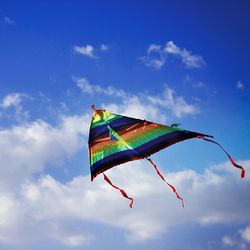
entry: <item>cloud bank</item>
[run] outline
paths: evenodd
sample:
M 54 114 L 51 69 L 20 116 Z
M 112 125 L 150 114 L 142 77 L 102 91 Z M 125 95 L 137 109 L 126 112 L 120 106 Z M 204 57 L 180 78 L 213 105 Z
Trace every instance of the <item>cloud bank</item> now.
M 174 172 L 165 171 L 161 162 L 156 162 L 163 174 L 169 182 L 177 187 L 179 193 L 185 198 L 185 210 L 173 193 L 157 175 L 151 165 L 143 161 L 134 161 L 109 170 L 108 174 L 113 183 L 123 187 L 129 195 L 135 198 L 134 208 L 130 209 L 126 199 L 121 198 L 120 193 L 110 187 L 100 176 L 91 183 L 89 175 L 76 177 L 66 182 L 61 181 L 51 174 L 44 174 L 46 167 L 58 167 L 67 159 L 73 158 L 76 153 L 82 150 L 87 158 L 87 138 L 89 126 L 90 115 L 86 113 L 81 115 L 60 116 L 57 125 L 53 125 L 41 119 L 23 123 L 0 130 L 0 168 L 1 172 L 0 181 L 0 245 L 17 247 L 51 241 L 66 247 L 85 247 L 99 236 L 94 230 L 88 230 L 86 225 L 101 225 L 120 229 L 123 233 L 126 241 L 131 243 L 142 242 L 160 237 L 171 227 L 196 223 L 203 225 L 211 224 L 244 223 L 250 223 L 250 218 L 249 214 L 250 206 L 249 198 L 250 180 L 248 176 L 242 181 L 239 177 L 239 173 L 229 163 L 225 163 L 205 169 L 202 174 L 190 169 Z M 154 99 L 148 100 L 147 107 L 138 96 L 131 96 L 130 103 L 109 104 L 112 110 L 140 113 L 149 116 L 158 115 L 159 107 L 164 107 L 163 103 L 154 103 Z M 165 101 L 182 102 L 177 95 L 166 87 Z M 20 104 L 17 98 L 6 98 L 5 106 Z M 241 239 L 248 243 L 249 229 L 245 228 L 241 233 Z M 250 160 L 246 160 L 239 163 L 246 166 L 246 171 L 250 170 Z M 231 235 L 224 237 L 224 244 L 230 244 Z

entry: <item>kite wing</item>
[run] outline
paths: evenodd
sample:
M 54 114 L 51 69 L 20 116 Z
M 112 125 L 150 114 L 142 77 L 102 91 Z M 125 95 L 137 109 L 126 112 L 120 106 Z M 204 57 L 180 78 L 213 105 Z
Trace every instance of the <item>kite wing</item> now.
M 169 126 L 133 118 L 111 113 L 109 111 L 102 109 L 96 110 L 92 104 L 94 111 L 92 118 L 89 135 L 89 151 L 91 175 L 91 181 L 99 174 L 103 173 L 104 179 L 114 188 L 119 190 L 124 197 L 131 200 L 130 207 L 133 205 L 133 199 L 128 196 L 124 190 L 114 185 L 103 172 L 117 165 L 130 161 L 141 159 L 147 159 L 154 167 L 157 173 L 168 185 L 176 195 L 181 200 L 184 207 L 183 199 L 179 195 L 174 187 L 165 180 L 163 176 L 157 168 L 154 162 L 148 157 L 153 154 L 171 145 L 184 140 L 194 138 L 202 139 L 218 145 L 226 154 L 233 165 L 241 170 L 241 177 L 245 177 L 245 171 L 243 167 L 235 163 L 231 156 L 230 156 L 220 144 L 211 139 L 212 136 L 179 128 L 177 123 Z

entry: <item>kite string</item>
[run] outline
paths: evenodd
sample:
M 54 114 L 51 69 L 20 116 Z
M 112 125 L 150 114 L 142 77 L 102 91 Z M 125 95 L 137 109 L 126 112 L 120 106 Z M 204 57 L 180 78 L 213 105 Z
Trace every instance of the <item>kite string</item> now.
M 133 198 L 129 197 L 126 192 L 122 189 L 114 185 L 107 176 L 107 174 L 106 176 L 103 172 L 104 180 L 108 183 L 114 188 L 120 191 L 123 196 L 124 197 L 130 200 L 131 201 L 129 205 L 131 209 L 133 206 Z
M 167 183 L 167 184 L 172 190 L 176 195 L 176 197 L 182 201 L 182 207 L 184 207 L 184 202 L 183 198 L 180 197 L 175 187 L 173 186 L 165 180 L 165 179 L 158 169 L 156 165 L 150 158 L 146 158 L 154 167 L 157 173 L 161 178 L 163 181 Z
M 233 166 L 235 166 L 237 168 L 241 169 L 241 178 L 244 178 L 245 176 L 245 169 L 241 166 L 236 163 L 224 148 L 217 142 L 213 140 L 202 137 L 198 137 L 200 138 L 207 141 L 211 142 L 219 146 L 224 152 L 228 157 Z

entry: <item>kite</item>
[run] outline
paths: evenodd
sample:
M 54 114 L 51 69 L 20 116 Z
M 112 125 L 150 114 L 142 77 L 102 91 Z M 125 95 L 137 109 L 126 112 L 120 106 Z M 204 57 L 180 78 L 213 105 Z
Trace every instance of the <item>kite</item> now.
M 173 124 L 170 126 L 163 125 L 145 120 L 137 119 L 111 113 L 104 109 L 97 109 L 92 105 L 93 110 L 94 110 L 90 127 L 89 136 L 89 152 L 91 176 L 91 181 L 100 174 L 103 174 L 104 180 L 108 182 L 112 187 L 120 191 L 124 197 L 130 200 L 130 206 L 132 209 L 133 203 L 133 198 L 129 197 L 125 191 L 112 183 L 108 177 L 104 172 L 113 167 L 133 160 L 146 159 L 153 167 L 162 180 L 165 181 L 175 194 L 177 198 L 181 200 L 183 208 L 184 206 L 184 202 L 174 186 L 167 182 L 155 164 L 150 157 L 153 154 L 165 148 L 174 144 L 188 139 L 197 138 L 216 144 L 222 149 L 227 156 L 234 167 L 241 169 L 241 178 L 245 177 L 245 171 L 243 167 L 237 164 L 227 152 L 220 144 L 213 140 L 213 136 L 196 132 L 186 130 L 179 128 L 179 124 Z

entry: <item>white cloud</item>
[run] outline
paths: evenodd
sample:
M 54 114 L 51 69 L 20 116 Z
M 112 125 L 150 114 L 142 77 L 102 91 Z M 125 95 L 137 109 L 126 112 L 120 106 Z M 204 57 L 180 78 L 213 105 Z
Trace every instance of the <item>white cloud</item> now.
M 70 236 L 62 237 L 60 240 L 62 243 L 70 247 L 81 247 L 89 243 L 89 238 L 85 236 L 81 235 L 68 235 Z
M 147 52 L 149 54 L 152 52 L 157 52 L 161 51 L 161 46 L 156 44 L 151 44 L 148 49 Z
M 82 91 L 83 93 L 90 94 L 92 95 L 97 93 L 100 94 L 104 94 L 109 96 L 113 96 L 120 97 L 125 96 L 125 92 L 112 86 L 107 86 L 106 88 L 102 87 L 99 85 L 92 84 L 85 78 L 84 77 L 80 78 L 73 77 L 73 81 L 75 81 L 78 88 L 79 87 Z
M 101 92 L 102 89 L 101 88 L 99 85 L 95 85 L 91 84 L 90 83 L 86 78 L 82 77 L 83 78 L 73 78 L 73 79 L 76 83 L 78 88 L 79 87 L 82 91 L 83 93 L 92 94 L 94 94 L 96 92 Z
M 74 46 L 74 51 L 78 54 L 80 54 L 90 58 L 93 59 L 97 58 L 97 57 L 94 53 L 94 47 L 91 45 L 86 44 L 88 45 L 80 47 L 78 46 Z
M 87 44 L 87 45 L 80 47 L 82 46 L 74 46 L 73 49 L 75 53 L 88 57 L 92 59 L 96 59 L 99 57 L 96 54 L 96 53 L 98 50 L 101 51 L 105 51 L 109 50 L 109 46 L 103 43 L 103 44 L 100 45 L 99 48 L 96 48 L 92 45 Z
M 240 240 L 236 239 L 236 237 L 232 237 L 232 236 L 225 235 L 222 239 L 223 246 L 227 248 L 240 249 L 244 250 L 247 249 L 246 246 L 246 244 Z
M 2 102 L 1 107 L 6 108 L 8 108 L 12 106 L 16 107 L 20 107 L 20 104 L 22 100 L 22 97 L 23 95 L 19 93 L 14 93 L 10 94 L 4 97 L 3 101 Z
M 45 121 L 39 120 L 0 130 L 0 168 L 1 172 L 0 181 L 0 243 L 15 245 L 36 243 L 42 241 L 55 241 L 70 247 L 84 247 L 92 241 L 94 232 L 85 231 L 85 223 L 96 225 L 101 224 L 119 228 L 123 230 L 129 242 L 142 241 L 158 237 L 172 226 L 193 223 L 207 224 L 250 221 L 249 214 L 249 198 L 250 180 L 248 176 L 241 182 L 237 170 L 224 164 L 218 168 L 216 167 L 208 169 L 201 173 L 190 170 L 168 173 L 163 173 L 170 182 L 177 187 L 179 193 L 184 197 L 186 206 L 184 210 L 173 193 L 158 177 L 148 163 L 143 161 L 134 161 L 110 170 L 108 174 L 114 183 L 124 188 L 128 193 L 136 199 L 133 210 L 129 209 L 127 200 L 121 198 L 120 193 L 113 189 L 99 176 L 94 182 L 90 182 L 90 176 L 78 176 L 64 184 L 51 175 L 40 175 L 48 165 L 60 165 L 62 161 L 74 155 L 80 148 L 87 147 L 87 136 L 89 128 L 90 114 L 61 117 L 57 125 L 52 125 Z M 104 106 L 115 112 L 132 116 L 160 121 L 165 119 L 158 106 L 163 106 L 162 102 L 154 105 L 142 94 L 137 96 L 126 93 L 130 99 L 121 98 L 120 105 L 114 103 Z M 170 89 L 166 88 L 166 93 L 163 97 L 170 103 L 186 103 Z M 17 102 L 18 98 L 11 98 L 17 101 L 6 101 L 5 107 Z M 226 167 L 231 168 L 235 175 L 227 174 Z M 249 169 L 250 160 L 241 163 Z
M 53 219 L 48 221 L 39 221 L 35 218 L 31 218 L 28 212 L 30 204 L 24 202 L 23 196 L 20 190 L 26 186 L 35 176 L 39 176 L 47 166 L 59 166 L 64 160 L 69 158 L 82 148 L 86 148 L 87 153 L 87 136 L 89 128 L 90 115 L 86 114 L 81 116 L 61 116 L 58 125 L 52 125 L 42 120 L 36 120 L 32 122 L 27 122 L 14 126 L 0 130 L 0 156 L 1 160 L 0 167 L 1 172 L 0 181 L 0 244 L 14 245 L 19 246 L 26 243 L 33 244 L 44 240 L 48 241 L 53 240 L 70 247 L 77 247 L 86 245 L 92 239 L 88 233 L 81 235 L 73 228 L 69 228 L 65 222 L 63 227 L 57 225 L 60 221 L 53 222 Z M 34 185 L 27 191 L 27 196 L 30 201 L 37 202 L 36 198 L 40 195 L 40 190 Z M 19 105 L 20 101 L 17 95 L 12 95 L 12 98 L 8 97 L 3 103 L 5 108 L 15 105 Z
M 16 119 L 20 120 L 28 118 L 29 114 L 29 112 L 24 110 L 21 103 L 23 101 L 23 97 L 24 98 L 30 97 L 25 94 L 19 93 L 13 93 L 6 95 L 3 99 L 1 105 L 0 103 L 0 107 L 5 110 L 11 108 L 12 106 L 15 110 L 15 115 Z
M 73 79 L 77 85 L 82 91 L 84 93 L 92 95 L 97 93 L 100 94 L 105 94 L 111 96 L 120 97 L 119 103 L 107 103 L 103 104 L 103 108 L 107 109 L 115 113 L 119 113 L 120 114 L 148 119 L 159 120 L 157 121 L 162 122 L 167 121 L 165 116 L 160 109 L 160 107 L 164 107 L 168 111 L 172 113 L 178 118 L 188 115 L 193 115 L 199 113 L 199 109 L 197 105 L 191 104 L 187 102 L 183 96 L 178 96 L 172 88 L 165 86 L 163 94 L 151 96 L 151 95 L 142 93 L 138 93 L 138 95 L 131 94 L 124 91 L 111 86 L 104 88 L 99 85 L 92 84 L 85 78 L 79 78 L 73 77 Z
M 223 245 L 231 247 L 237 244 L 237 242 L 229 236 L 227 235 L 222 238 Z
M 106 51 L 109 50 L 109 46 L 105 44 L 101 44 L 100 47 L 101 52 L 102 51 Z
M 104 108 L 113 112 L 114 113 L 120 114 L 131 117 L 136 117 L 140 119 L 144 119 L 161 122 L 163 123 L 166 122 L 166 118 L 165 114 L 162 113 L 158 107 L 154 106 L 150 103 L 149 102 L 145 102 L 145 99 L 135 95 L 130 95 L 125 98 L 121 100 L 120 104 L 114 103 L 107 103 L 103 104 L 103 108 Z
M 143 63 L 148 67 L 151 67 L 157 70 L 159 70 L 164 66 L 166 61 L 166 57 L 162 50 L 160 45 L 155 44 L 151 44 L 148 48 L 147 53 L 147 55 L 140 58 Z
M 166 61 L 164 56 L 159 55 L 158 58 L 154 58 L 147 56 L 141 57 L 142 62 L 148 67 L 151 67 L 157 70 L 159 70 L 164 66 Z
M 229 248 L 240 249 L 248 249 L 248 247 L 247 247 L 250 243 L 250 227 L 249 225 L 244 228 L 240 228 L 238 231 L 231 235 L 225 235 L 222 239 L 222 241 L 223 245 Z M 250 221 L 245 221 L 248 222 Z
M 189 68 L 200 68 L 204 66 L 205 64 L 204 60 L 203 60 L 202 56 L 192 54 L 192 52 L 187 50 L 184 48 L 179 48 L 179 47 L 175 45 L 173 41 L 168 41 L 164 49 L 165 50 L 167 54 L 173 55 L 181 58 L 184 65 L 188 67 Z
M 244 90 L 245 88 L 245 84 L 241 81 L 237 81 L 236 84 L 236 88 L 240 90 Z
M 4 19 L 4 23 L 8 25 L 15 25 L 14 19 L 13 21 L 10 17 L 5 16 Z
M 8 224 L 0 223 L 0 240 L 4 237 L 7 242 L 13 236 L 4 234 L 7 227 L 9 231 L 22 226 L 22 230 L 15 235 L 16 239 L 20 238 L 28 240 L 34 234 L 41 232 L 42 237 L 49 238 L 53 236 L 53 239 L 67 245 L 76 246 L 87 244 L 94 237 L 85 232 L 80 232 L 69 233 L 67 227 L 67 221 L 77 221 L 79 226 L 87 222 L 106 224 L 123 229 L 128 241 L 143 241 L 159 237 L 163 233 L 172 226 L 192 223 L 209 224 L 228 223 L 232 222 L 243 223 L 250 221 L 248 200 L 249 194 L 250 180 L 247 176 L 244 181 L 240 180 L 236 169 L 234 175 L 220 175 L 210 168 L 200 174 L 192 170 L 186 170 L 167 174 L 162 171 L 168 180 L 174 185 L 185 200 L 185 208 L 183 209 L 173 193 L 158 177 L 154 171 L 142 161 L 137 161 L 109 170 L 108 174 L 113 182 L 124 188 L 130 196 L 134 196 L 135 200 L 133 211 L 128 206 L 128 201 L 122 198 L 119 192 L 113 189 L 99 176 L 94 182 L 90 182 L 90 176 L 78 177 L 65 184 L 61 183 L 50 176 L 43 176 L 37 181 L 31 181 L 24 184 L 18 196 L 13 200 L 5 202 L 2 214 L 6 219 L 16 213 L 16 219 Z M 228 236 L 223 239 L 224 244 L 233 244 L 234 240 Z M 248 240 L 247 230 L 245 230 L 241 236 Z M 244 165 L 249 169 L 250 161 L 245 161 Z M 29 230 L 29 235 L 24 235 L 25 230 Z M 224 163 L 224 168 L 232 167 Z M 29 221 L 28 225 L 24 225 L 25 220 Z M 50 229 L 49 233 L 42 230 L 47 230 Z M 28 227 L 32 224 L 32 230 Z M 168 207 L 168 213 L 165 212 Z M 60 226 L 58 231 L 58 222 Z
M 0 227 L 8 227 L 14 223 L 15 223 L 18 217 L 22 215 L 18 212 L 18 209 L 20 206 L 19 202 L 15 200 L 15 196 L 14 198 L 13 195 L 6 193 L 0 195 L 0 202 L 1 206 L 0 207 Z
M 38 120 L 33 122 L 23 124 L 0 130 L 0 156 L 1 160 L 0 167 L 1 172 L 0 181 L 0 189 L 10 185 L 14 188 L 14 184 L 24 180 L 26 177 L 30 177 L 34 173 L 39 173 L 49 164 L 59 165 L 64 160 L 72 155 L 84 145 L 80 138 L 81 135 L 87 135 L 89 127 L 90 116 L 87 115 L 83 116 L 72 116 L 62 117 L 59 126 L 53 126 L 42 120 Z
M 193 54 L 192 52 L 185 49 L 186 48 L 181 48 L 176 45 L 173 41 L 168 41 L 170 42 L 167 42 L 165 48 L 160 45 L 155 44 L 151 44 L 148 48 L 147 53 L 147 55 L 140 58 L 145 65 L 149 67 L 151 67 L 158 70 L 162 68 L 165 64 L 168 57 L 173 56 L 171 57 L 176 57 L 181 59 L 183 64 L 188 68 L 200 68 L 206 65 L 205 61 L 203 60 L 202 56 Z
M 250 243 L 250 226 L 247 226 L 246 228 L 240 231 L 240 232 L 242 239 L 249 243 Z
M 200 82 L 197 82 L 192 85 L 194 88 L 198 88 L 202 89 L 206 88 L 206 84 L 204 82 L 198 81 Z
M 183 210 L 180 203 L 173 193 L 158 177 L 149 163 L 145 161 L 134 161 L 109 170 L 108 174 L 113 183 L 123 187 L 127 193 L 135 198 L 134 208 L 131 210 L 126 199 L 121 198 L 120 193 L 110 187 L 100 176 L 91 183 L 89 175 L 85 176 L 78 176 L 65 183 L 50 175 L 41 175 L 48 165 L 60 165 L 62 161 L 74 155 L 80 148 L 87 147 L 87 135 L 89 130 L 90 114 L 60 117 L 58 125 L 52 125 L 45 121 L 39 120 L 0 130 L 0 168 L 1 172 L 0 181 L 0 242 L 8 245 L 35 244 L 39 242 L 55 241 L 68 247 L 83 247 L 91 243 L 94 238 L 95 230 L 88 231 L 89 225 L 95 226 L 100 224 L 121 229 L 129 242 L 145 241 L 159 237 L 173 226 L 184 225 L 189 223 L 210 224 L 237 222 L 238 223 L 250 223 L 249 208 L 250 177 L 240 180 L 238 171 L 230 165 L 224 164 L 206 169 L 202 174 L 189 169 L 177 172 L 162 173 L 176 188 L 185 201 L 185 206 Z M 120 98 L 120 104 L 111 103 L 104 106 L 113 112 L 160 122 L 166 119 L 159 107 L 166 107 L 166 101 L 174 113 L 181 116 L 186 114 L 182 106 L 189 105 L 183 97 L 179 96 L 170 88 L 166 86 L 163 94 L 154 100 L 147 95 L 141 93 L 137 96 L 125 93 L 126 98 Z M 242 230 L 241 236 L 245 243 L 248 238 L 248 228 Z M 239 163 L 246 166 L 246 170 L 250 170 L 250 161 Z M 6 101 L 6 106 L 13 105 L 19 101 Z M 91 86 L 89 92 L 96 91 L 96 86 Z M 222 241 L 227 244 L 231 235 Z M 172 109 L 174 105 L 180 106 L 179 110 Z
M 187 103 L 183 96 L 177 96 L 175 92 L 171 87 L 165 86 L 165 91 L 164 89 L 163 95 L 157 96 L 149 96 L 148 98 L 151 103 L 155 105 L 158 105 L 170 110 L 175 114 L 177 118 L 180 118 L 186 115 L 196 114 L 199 112 L 199 108 L 196 105 Z

